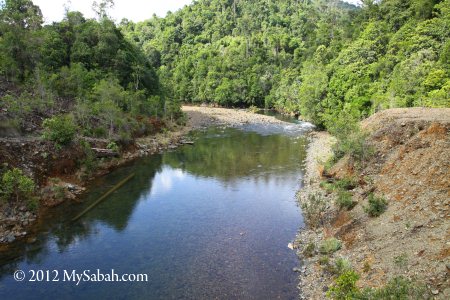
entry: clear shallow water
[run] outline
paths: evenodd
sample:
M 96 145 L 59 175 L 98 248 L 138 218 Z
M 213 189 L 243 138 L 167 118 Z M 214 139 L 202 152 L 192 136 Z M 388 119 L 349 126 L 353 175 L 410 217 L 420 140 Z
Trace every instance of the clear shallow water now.
M 76 298 L 191 299 L 297 299 L 297 275 L 291 269 L 299 264 L 296 255 L 286 247 L 302 224 L 301 216 L 295 201 L 295 193 L 300 184 L 306 141 L 301 135 L 304 130 L 294 124 L 292 128 L 247 127 L 243 130 L 214 128 L 192 134 L 196 145 L 186 145 L 174 151 L 139 160 L 96 181 L 82 204 L 69 203 L 50 212 L 36 228 L 37 242 L 30 244 L 16 244 L 14 249 L 0 258 L 0 299 L 72 299 Z M 148 282 L 118 283 L 81 282 L 77 287 L 74 282 L 62 282 L 63 269 L 82 271 L 100 269 L 104 274 L 114 269 L 116 273 L 148 273 Z M 60 282 L 15 282 L 12 275 L 16 269 L 22 269 L 29 278 L 29 270 L 59 270 Z M 137 174 L 133 179 L 76 222 L 69 220 L 130 173 Z

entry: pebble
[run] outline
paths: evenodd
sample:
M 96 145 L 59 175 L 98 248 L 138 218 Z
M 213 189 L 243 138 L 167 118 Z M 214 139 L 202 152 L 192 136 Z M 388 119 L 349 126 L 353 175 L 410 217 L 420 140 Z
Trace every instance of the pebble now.
M 12 243 L 11 242 L 15 241 L 15 237 L 14 234 L 10 233 L 3 239 L 8 243 Z
M 439 294 L 439 290 L 433 290 L 431 291 L 433 295 L 435 295 Z

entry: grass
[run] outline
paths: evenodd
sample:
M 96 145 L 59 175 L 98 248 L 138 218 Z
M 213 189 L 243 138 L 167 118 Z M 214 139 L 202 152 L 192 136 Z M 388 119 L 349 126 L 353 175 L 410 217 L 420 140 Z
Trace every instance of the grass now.
M 394 257 L 394 263 L 399 269 L 403 269 L 407 266 L 408 262 L 408 257 L 406 253 L 403 253 L 399 255 Z
M 337 300 L 348 300 L 352 299 L 367 300 L 390 299 L 402 300 L 415 299 L 428 299 L 425 286 L 412 281 L 402 276 L 395 277 L 388 281 L 386 285 L 378 288 L 371 288 L 359 289 L 356 284 L 360 276 L 353 270 L 350 269 L 345 271 L 337 277 L 334 284 L 329 289 L 326 297 Z
M 339 250 L 342 246 L 342 245 L 341 241 L 333 237 L 331 238 L 329 238 L 321 242 L 319 246 L 319 253 L 324 254 L 330 254 L 335 252 Z

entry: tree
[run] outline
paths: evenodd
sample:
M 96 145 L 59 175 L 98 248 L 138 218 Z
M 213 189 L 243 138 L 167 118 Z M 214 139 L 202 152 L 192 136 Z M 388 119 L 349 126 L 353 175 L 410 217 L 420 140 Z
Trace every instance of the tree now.
M 0 13 L 0 52 L 3 54 L 0 60 L 0 69 L 5 77 L 12 80 L 17 79 L 23 82 L 33 69 L 37 60 L 36 53 L 36 49 L 38 45 L 38 40 L 36 36 L 36 32 L 41 26 L 43 22 L 42 14 L 38 6 L 34 5 L 32 1 L 28 0 L 5 0 Z

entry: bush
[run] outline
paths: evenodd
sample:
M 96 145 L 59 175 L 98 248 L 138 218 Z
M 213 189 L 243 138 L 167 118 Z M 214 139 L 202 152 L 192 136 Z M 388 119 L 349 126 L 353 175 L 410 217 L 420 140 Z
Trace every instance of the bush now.
M 384 198 L 380 197 L 376 197 L 371 192 L 368 197 L 368 206 L 364 208 L 367 214 L 371 217 L 377 217 L 381 215 L 382 213 L 386 211 L 388 203 L 387 202 Z
M 308 196 L 308 200 L 307 202 L 302 204 L 302 208 L 303 214 L 305 217 L 305 221 L 312 227 L 317 227 L 322 221 L 322 219 L 323 213 L 326 207 L 326 204 L 324 199 L 321 195 L 317 193 L 318 194 L 311 194 Z
M 342 110 L 327 116 L 325 123 L 328 130 L 332 135 L 336 137 L 337 141 L 333 148 L 335 161 L 336 161 L 348 154 L 352 158 L 360 162 L 368 159 L 373 153 L 373 149 L 367 142 L 367 138 L 368 134 L 366 132 L 362 131 L 359 125 L 359 113 L 356 111 L 346 110 Z
M 337 300 L 347 300 L 354 299 L 367 300 L 390 299 L 404 300 L 415 299 L 428 299 L 426 289 L 424 285 L 417 284 L 410 280 L 400 276 L 392 278 L 386 285 L 379 288 L 365 288 L 364 290 L 360 290 L 356 285 L 357 280 L 359 279 L 359 275 L 351 269 L 347 269 L 335 280 L 335 284 L 331 286 L 327 293 L 327 297 Z
M 333 237 L 325 240 L 320 243 L 319 248 L 319 252 L 322 254 L 329 254 L 335 252 L 341 248 L 342 244 L 339 240 Z
M 358 274 L 352 270 L 348 270 L 341 274 L 336 280 L 335 284 L 331 287 L 327 293 L 327 297 L 337 300 L 344 300 L 357 299 L 359 294 L 359 290 L 356 285 L 356 283 L 359 278 Z
M 357 185 L 357 182 L 355 178 L 351 177 L 347 177 L 337 180 L 334 184 L 336 187 L 336 189 L 346 190 L 350 190 L 354 189 Z
M 336 202 L 341 210 L 342 209 L 344 208 L 348 210 L 352 209 L 355 205 L 355 203 L 352 198 L 352 194 L 350 192 L 346 191 L 339 191 L 338 194 L 338 198 L 337 196 Z
M 60 116 L 55 116 L 49 119 L 45 119 L 43 123 L 44 130 L 43 137 L 44 139 L 52 141 L 58 146 L 66 145 L 70 143 L 73 139 L 76 133 L 77 129 L 74 119 L 71 115 L 62 115 Z
M 330 269 L 331 273 L 338 275 L 342 275 L 343 273 L 348 271 L 352 269 L 351 266 L 351 264 L 347 259 L 340 257 L 338 258 L 337 258 L 335 262 L 331 267 Z
M 375 289 L 367 288 L 362 291 L 358 299 L 376 300 L 377 299 L 396 299 L 400 300 L 419 299 L 428 299 L 426 289 L 424 285 L 419 285 L 404 277 L 400 276 L 391 279 L 385 286 Z
M 111 141 L 107 146 L 106 148 L 110 150 L 115 152 L 119 152 L 119 146 L 113 141 Z
M 399 255 L 394 257 L 394 264 L 400 269 L 402 269 L 406 267 L 408 263 L 408 257 L 406 253 L 403 253 Z
M 319 264 L 322 265 L 327 265 L 325 266 L 329 265 L 329 257 L 326 255 L 322 256 L 321 256 L 318 261 Z
M 315 244 L 312 242 L 311 242 L 304 248 L 303 253 L 303 255 L 306 257 L 310 257 L 314 256 L 315 252 Z
M 80 162 L 80 164 L 82 168 L 83 174 L 82 172 L 82 177 L 86 178 L 93 174 L 96 169 L 98 165 L 95 154 L 93 151 L 89 142 L 83 140 L 79 143 L 82 148 L 84 153 L 84 157 Z
M 8 201 L 12 199 L 18 201 L 23 198 L 30 200 L 35 189 L 34 181 L 30 178 L 24 175 L 20 169 L 15 168 L 5 172 L 2 177 L 1 183 L 1 190 L 2 198 Z

